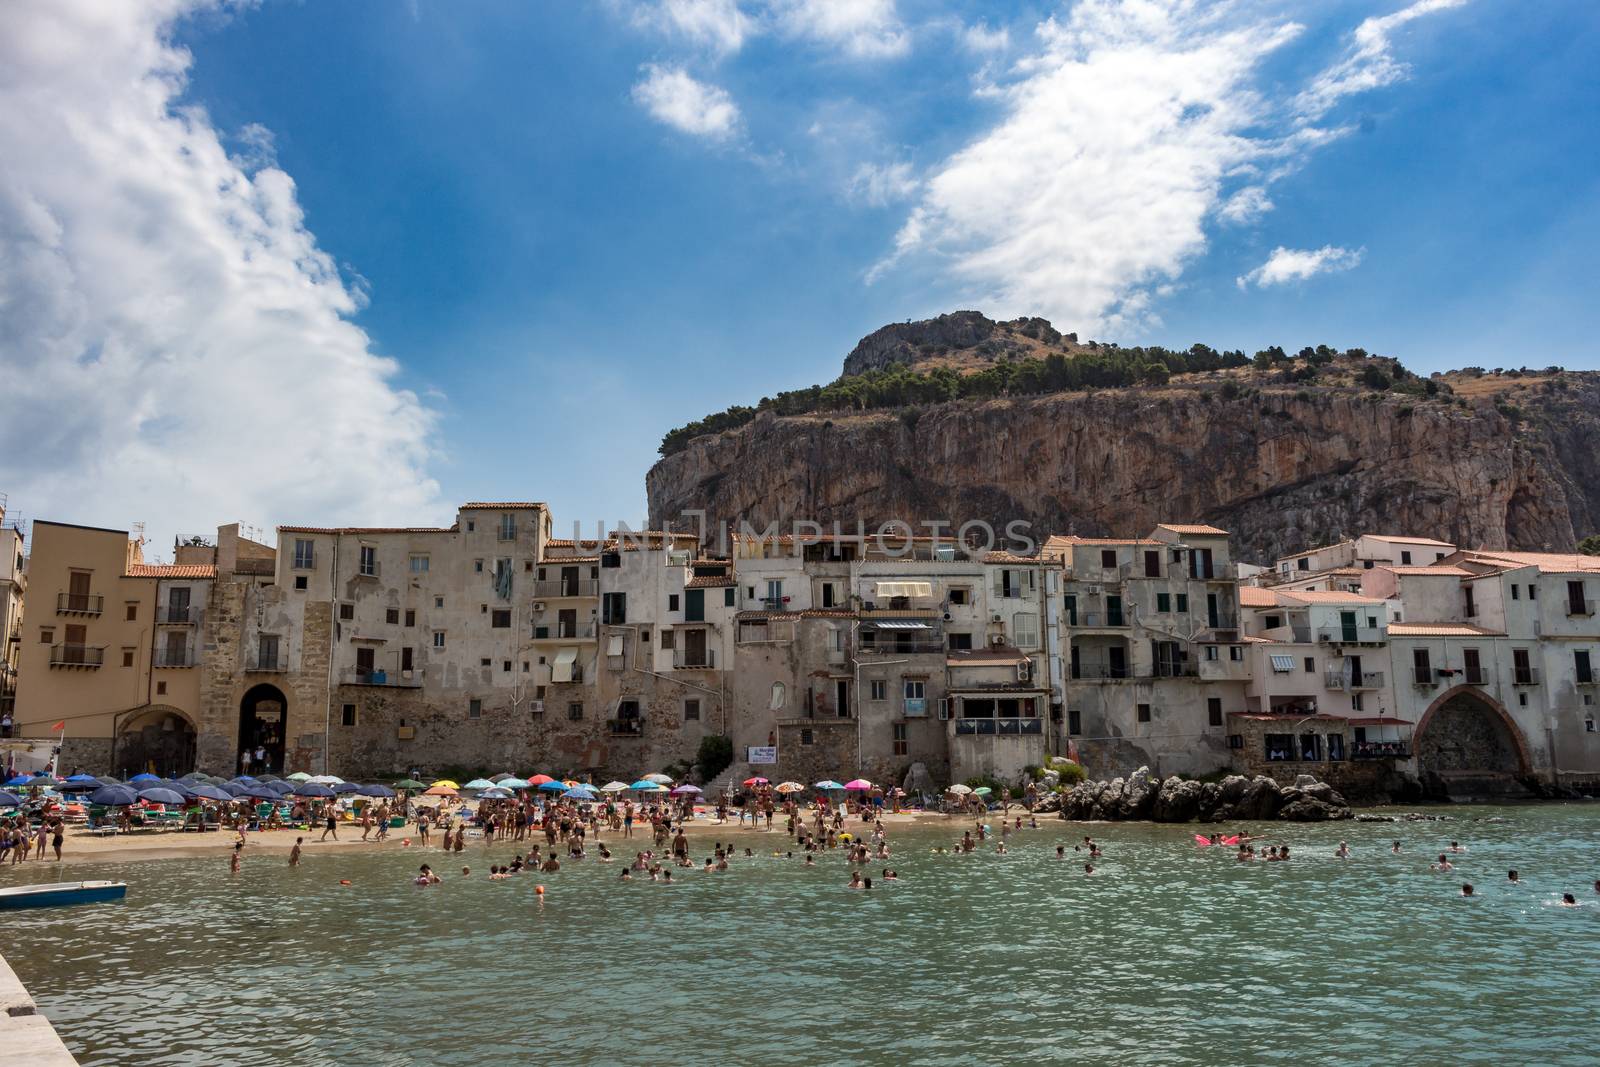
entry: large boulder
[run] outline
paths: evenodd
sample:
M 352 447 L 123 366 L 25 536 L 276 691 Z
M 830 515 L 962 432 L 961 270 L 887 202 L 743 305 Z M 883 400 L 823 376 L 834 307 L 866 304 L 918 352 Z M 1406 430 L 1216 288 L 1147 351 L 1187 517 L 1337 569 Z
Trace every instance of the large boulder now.
M 1149 818 L 1161 788 L 1161 782 L 1152 776 L 1147 766 L 1142 766 L 1126 779 L 1115 817 L 1122 820 L 1141 820 Z
M 1150 817 L 1157 822 L 1189 822 L 1199 814 L 1202 793 L 1205 787 L 1200 782 L 1188 781 L 1172 776 L 1163 782 L 1151 810 Z
M 1214 782 L 1207 782 L 1202 785 L 1198 795 L 1196 817 L 1203 821 L 1210 821 L 1215 819 L 1218 811 L 1222 808 L 1222 792 L 1220 783 Z
M 1348 819 L 1353 817 L 1349 807 L 1341 804 L 1337 805 L 1303 794 L 1283 805 L 1277 813 L 1277 818 L 1284 821 L 1315 822 Z
M 1107 783 L 1097 799 L 1092 817 L 1097 820 L 1112 820 L 1117 818 L 1125 785 L 1125 778 L 1117 777 Z
M 910 796 L 917 797 L 925 795 L 938 796 L 940 792 L 925 763 L 915 762 L 910 766 L 903 779 L 901 787 Z
M 1267 820 L 1274 818 L 1282 804 L 1282 791 L 1273 779 L 1264 775 L 1258 775 L 1246 784 L 1238 801 L 1233 806 L 1233 817 L 1240 819 Z

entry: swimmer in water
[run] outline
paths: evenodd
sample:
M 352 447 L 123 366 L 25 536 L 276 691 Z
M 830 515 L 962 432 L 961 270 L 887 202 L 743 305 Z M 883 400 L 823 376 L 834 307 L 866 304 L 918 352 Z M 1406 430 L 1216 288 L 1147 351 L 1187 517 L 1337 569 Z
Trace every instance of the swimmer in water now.
M 1455 841 L 1451 841 L 1448 851 L 1452 853 L 1463 853 L 1467 851 L 1467 849 L 1459 845 L 1459 842 Z
M 805 857 L 805 866 L 810 867 L 815 867 L 815 855 L 808 852 Z
M 997 844 L 996 851 L 997 854 L 1007 854 L 1007 846 L 1003 840 Z
M 1573 907 L 1578 906 L 1575 898 L 1572 893 L 1563 893 L 1561 902 L 1562 906 Z
M 470 866 L 463 866 L 461 873 L 463 877 L 470 876 Z
M 1441 853 L 1438 857 L 1438 861 L 1430 866 L 1433 871 L 1442 873 L 1455 869 L 1449 861 L 1446 854 Z
M 1401 853 L 1401 841 L 1395 840 L 1392 845 L 1392 853 L 1397 855 Z
M 1348 859 L 1351 853 L 1346 841 L 1341 841 L 1335 853 L 1336 858 L 1344 859 Z
M 439 877 L 433 872 L 428 864 L 422 864 L 419 870 L 419 874 L 414 880 L 416 885 L 423 886 L 438 884 L 440 881 Z
M 1065 860 L 1065 846 L 1059 845 L 1056 847 L 1055 858 L 1058 860 Z
M 898 880 L 897 873 L 892 869 L 884 868 L 881 873 L 882 881 Z
M 1461 888 L 1461 897 L 1470 897 L 1474 896 L 1474 888 L 1472 884 L 1468 883 L 1464 883 Z
M 632 880 L 630 868 L 623 868 L 620 873 L 620 881 L 628 881 Z
M 1084 873 L 1087 875 L 1092 875 L 1096 872 L 1092 863 L 1086 862 L 1084 865 Z
M 862 888 L 862 880 L 859 871 L 853 871 L 849 882 L 846 888 L 853 889 L 858 889 Z
M 1514 869 L 1508 871 L 1507 879 L 1510 884 L 1521 884 L 1518 871 Z

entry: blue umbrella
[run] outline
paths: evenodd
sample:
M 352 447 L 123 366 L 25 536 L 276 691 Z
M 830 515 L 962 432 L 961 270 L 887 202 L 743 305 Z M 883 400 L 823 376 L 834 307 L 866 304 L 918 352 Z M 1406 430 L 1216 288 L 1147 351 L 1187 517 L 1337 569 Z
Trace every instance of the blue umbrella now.
M 509 798 L 513 795 L 509 790 L 501 789 L 496 787 L 481 791 L 480 798 L 485 799 L 505 799 Z
M 3 783 L 5 787 L 23 787 L 34 783 L 33 777 L 19 774 L 15 777 Z
M 216 787 L 232 797 L 238 797 L 247 795 L 259 787 L 236 782 L 226 782 L 223 785 Z
M 294 792 L 295 783 L 286 781 L 279 780 L 274 782 L 266 783 L 265 788 L 271 791 L 280 797 Z
M 331 788 L 317 783 L 305 782 L 297 784 L 291 792 L 296 796 L 318 798 L 332 798 L 336 795 Z
M 138 794 L 139 798 L 154 803 L 169 805 L 182 805 L 185 798 L 179 793 L 171 789 L 157 786 L 153 786 L 140 790 Z
M 98 780 L 94 776 L 80 773 L 69 776 L 65 781 L 70 782 L 97 782 Z
M 538 791 L 555 792 L 563 792 L 568 788 L 562 781 L 552 781 L 543 783 L 538 786 Z
M 224 802 L 234 799 L 233 795 L 218 787 L 203 783 L 194 783 L 191 788 L 191 793 L 195 796 L 205 799 Z
M 631 790 L 648 792 L 663 791 L 663 787 L 656 783 L 642 779 L 635 782 L 629 787 Z
M 144 772 L 129 778 L 129 783 L 143 783 L 160 781 L 160 777 L 148 772 Z
M 258 779 L 248 775 L 241 774 L 236 776 L 230 780 L 237 782 L 247 784 L 253 784 L 257 783 Z
M 360 793 L 362 787 L 356 783 L 346 782 L 342 782 L 334 784 L 330 787 L 335 794 L 343 794 Z
M 104 806 L 124 806 L 138 802 L 139 795 L 133 788 L 122 785 L 103 786 L 92 793 L 89 798 L 92 804 Z
M 395 790 L 381 784 L 372 784 L 359 787 L 357 791 L 360 795 L 376 798 L 392 798 L 396 796 Z
M 281 795 L 261 785 L 244 787 L 244 792 L 235 794 L 236 797 L 274 801 L 281 799 Z
M 561 795 L 565 798 L 582 799 L 591 800 L 596 799 L 596 795 L 592 788 L 581 785 L 567 790 Z
M 91 792 L 102 787 L 101 783 L 91 777 L 88 781 L 70 780 L 61 784 L 58 788 L 62 793 L 73 792 Z
M 9 792 L 0 791 L 0 807 L 8 807 L 13 808 L 21 806 L 22 800 L 14 794 Z

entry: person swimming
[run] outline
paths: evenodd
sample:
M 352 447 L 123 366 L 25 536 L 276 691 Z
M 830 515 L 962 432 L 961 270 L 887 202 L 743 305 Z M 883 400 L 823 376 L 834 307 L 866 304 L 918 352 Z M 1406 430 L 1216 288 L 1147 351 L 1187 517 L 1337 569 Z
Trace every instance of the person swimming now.
M 632 881 L 631 868 L 623 868 L 620 873 L 620 881 Z
M 1578 906 L 1574 894 L 1570 893 L 1563 893 L 1561 902 L 1562 906 L 1574 907 Z
M 1065 846 L 1061 845 L 1057 845 L 1055 852 L 1055 858 L 1059 860 L 1065 860 Z
M 1351 851 L 1348 846 L 1347 842 L 1341 840 L 1335 854 L 1336 858 L 1347 859 L 1351 856 Z
M 853 871 L 849 882 L 846 888 L 853 889 L 858 889 L 862 888 L 862 879 L 859 871 Z
M 1464 883 L 1461 888 L 1461 897 L 1470 897 L 1474 896 L 1474 886 L 1470 883 Z
M 898 880 L 897 873 L 892 869 L 888 868 L 884 868 L 881 873 L 882 881 Z
M 1448 851 L 1452 853 L 1463 853 L 1467 851 L 1467 849 L 1459 845 L 1459 842 L 1451 840 Z
M 1086 862 L 1084 865 L 1084 873 L 1087 875 L 1092 875 L 1096 872 L 1092 862 Z
M 1518 871 L 1514 869 L 1508 871 L 1507 878 L 1508 882 L 1512 884 L 1521 884 Z
M 1394 854 L 1401 854 L 1401 842 L 1398 840 L 1393 841 L 1391 852 Z
M 438 884 L 441 880 L 432 870 L 428 864 L 422 864 L 419 869 L 419 873 L 414 880 L 414 883 L 419 886 L 425 886 Z
M 1443 853 L 1439 854 L 1437 862 L 1429 866 L 1433 871 L 1441 873 L 1447 872 L 1453 870 L 1454 866 L 1450 862 L 1446 854 Z

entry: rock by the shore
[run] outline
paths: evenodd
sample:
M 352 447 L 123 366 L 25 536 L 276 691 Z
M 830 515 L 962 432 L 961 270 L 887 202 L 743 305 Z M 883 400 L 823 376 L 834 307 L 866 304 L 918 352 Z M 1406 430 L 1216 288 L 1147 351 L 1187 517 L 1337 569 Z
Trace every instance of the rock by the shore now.
M 1125 778 L 1082 783 L 1061 797 L 1060 812 L 1063 819 L 1082 821 L 1119 821 L 1150 820 L 1159 822 L 1222 821 L 1237 819 L 1299 821 L 1328 821 L 1352 818 L 1352 813 L 1345 799 L 1329 785 L 1309 775 L 1299 775 L 1294 786 L 1282 787 L 1272 777 L 1230 775 L 1220 782 L 1202 783 L 1172 776 L 1161 782 L 1153 778 L 1145 766 Z

